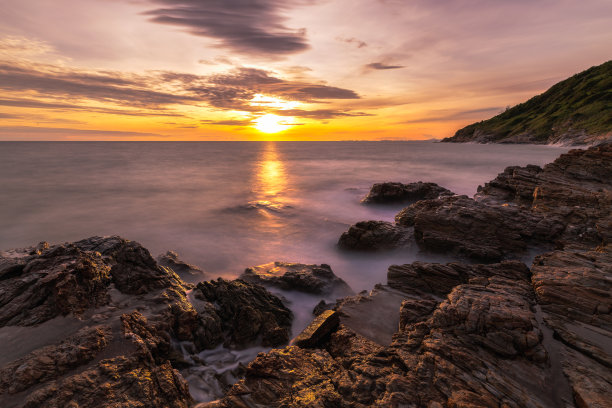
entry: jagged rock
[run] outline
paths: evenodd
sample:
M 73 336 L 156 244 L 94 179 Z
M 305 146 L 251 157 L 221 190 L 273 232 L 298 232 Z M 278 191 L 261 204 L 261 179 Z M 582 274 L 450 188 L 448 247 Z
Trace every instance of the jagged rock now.
M 378 203 L 382 204 L 391 203 L 402 203 L 413 202 L 425 199 L 434 199 L 440 196 L 453 195 L 453 193 L 447 189 L 440 186 L 435 183 L 418 181 L 414 183 L 404 184 L 397 182 L 392 182 L 378 183 L 373 185 L 368 195 L 361 201 L 364 203 Z
M 456 286 L 485 278 L 496 276 L 523 281 L 529 278 L 529 269 L 520 261 L 504 261 L 500 263 L 488 265 L 478 264 L 453 263 L 443 264 L 421 262 L 417 261 L 410 264 L 400 265 L 391 265 L 388 269 L 387 277 L 389 286 L 404 292 L 410 293 L 416 291 L 441 296 L 445 296 Z
M 316 316 L 318 316 L 327 310 L 333 310 L 336 304 L 334 303 L 328 303 L 324 301 L 326 300 L 321 300 L 313 309 L 312 314 Z
M 297 346 L 304 348 L 312 348 L 322 343 L 325 339 L 329 337 L 334 330 L 338 327 L 340 320 L 338 312 L 331 310 L 326 310 L 318 316 L 294 339 L 292 343 Z
M 563 245 L 589 247 L 612 240 L 612 164 L 612 142 L 585 150 L 571 150 L 543 168 L 537 166 L 515 167 L 508 167 L 493 180 L 478 189 L 476 200 L 492 203 L 517 203 L 542 216 L 559 216 L 567 226 L 561 239 Z
M 185 288 L 179 278 L 170 270 L 158 267 L 146 249 L 137 244 L 118 237 L 94 238 L 70 244 L 53 245 L 43 244 L 22 250 L 6 251 L 0 254 L 0 331 L 3 339 L 0 348 L 0 406 L 41 407 L 155 406 L 188 407 L 193 402 L 184 379 L 168 362 L 171 355 L 171 339 L 192 341 L 198 315 L 186 299 Z M 140 313 L 136 309 L 146 311 L 147 317 Z
M 433 200 L 419 201 L 397 215 L 396 221 L 399 225 L 413 226 L 415 240 L 422 248 L 437 252 L 454 253 L 485 261 L 496 261 L 522 253 L 530 246 L 540 246 L 549 245 L 562 234 L 565 227 L 563 220 L 554 216 L 546 217 L 522 210 L 515 206 L 490 206 L 464 196 L 454 196 Z
M 187 263 L 181 260 L 176 252 L 172 251 L 168 251 L 164 254 L 160 254 L 156 259 L 157 263 L 161 266 L 163 266 L 171 269 L 179 275 L 183 279 L 191 280 L 196 279 L 202 280 L 205 274 L 203 270 L 197 266 Z
M 278 262 L 275 262 L 248 268 L 244 272 L 240 277 L 242 280 L 253 283 L 272 286 L 287 290 L 292 290 L 321 295 L 329 295 L 334 294 L 338 296 L 345 296 L 353 293 L 350 287 L 340 278 L 335 275 L 330 266 L 325 264 L 317 265 L 308 265 L 296 263 Z
M 611 288 L 612 274 L 612 248 L 608 246 L 597 251 L 581 252 L 570 252 L 556 251 L 536 257 L 532 269 L 532 281 L 547 324 L 553 329 L 558 337 L 575 349 L 609 367 L 612 366 L 612 314 L 612 292 Z
M 228 281 L 221 278 L 217 280 L 199 283 L 194 290 L 194 298 L 207 303 L 203 312 L 200 306 L 196 306 L 201 317 L 201 326 L 211 325 L 214 331 L 220 327 L 226 339 L 225 345 L 243 347 L 258 342 L 265 346 L 279 346 L 288 342 L 293 315 L 291 311 L 285 307 L 280 299 L 267 291 L 264 287 L 241 280 Z M 207 348 L 213 347 L 219 343 L 206 344 Z M 215 339 L 220 343 L 221 338 Z
M 351 226 L 348 231 L 343 233 L 339 239 L 338 246 L 343 249 L 356 250 L 381 250 L 397 248 L 406 245 L 410 237 L 407 229 L 384 221 L 363 221 Z
M 526 267 L 514 262 L 496 265 L 478 266 L 464 265 L 448 266 L 447 272 L 453 276 L 468 276 L 468 281 L 452 288 L 445 299 L 420 304 L 422 313 L 415 313 L 416 318 L 408 318 L 387 347 L 368 340 L 342 324 L 321 349 L 304 349 L 292 347 L 261 354 L 247 368 L 245 379 L 233 386 L 226 397 L 216 403 L 216 407 L 250 406 L 256 404 L 267 406 L 371 407 L 420 406 L 434 407 L 453 406 L 534 406 L 551 407 L 571 405 L 573 401 L 569 388 L 552 387 L 551 369 L 547 361 L 548 354 L 542 343 L 543 336 L 534 311 L 535 297 Z M 410 298 L 403 306 L 408 309 L 418 299 Z M 424 272 L 430 268 L 423 264 L 417 267 Z M 498 277 L 496 267 L 502 270 Z

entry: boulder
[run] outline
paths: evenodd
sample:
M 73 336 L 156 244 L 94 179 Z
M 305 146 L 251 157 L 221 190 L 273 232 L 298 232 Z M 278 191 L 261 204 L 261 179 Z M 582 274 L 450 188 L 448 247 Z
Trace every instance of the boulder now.
M 410 238 L 409 230 L 403 227 L 384 221 L 363 221 L 351 226 L 348 231 L 343 233 L 339 239 L 338 245 L 341 249 L 352 250 L 362 250 L 371 251 L 392 249 L 406 246 Z
M 314 319 L 291 343 L 302 348 L 313 348 L 323 343 L 339 325 L 340 321 L 338 312 L 331 310 L 326 310 Z
M 3 340 L 0 344 L 0 406 L 44 407 L 149 406 L 189 407 L 193 402 L 184 379 L 169 362 L 172 354 L 171 340 L 193 340 L 197 314 L 186 299 L 185 287 L 172 271 L 158 267 L 146 249 L 136 243 L 117 237 L 95 237 L 84 241 L 57 245 L 40 245 L 22 250 L 5 251 L 0 256 L 0 334 Z M 146 316 L 137 310 L 146 311 Z
M 184 280 L 196 280 L 194 279 L 202 280 L 205 276 L 205 272 L 197 266 L 187 263 L 180 259 L 178 254 L 174 251 L 168 251 L 164 254 L 160 254 L 156 259 L 158 265 L 172 269 L 176 273 Z
M 353 293 L 350 287 L 340 278 L 335 275 L 330 266 L 325 264 L 317 265 L 309 265 L 296 263 L 280 262 L 275 262 L 248 268 L 244 272 L 239 279 L 252 283 L 276 287 L 285 290 L 291 290 L 320 295 L 328 296 L 333 294 L 337 296 L 345 296 Z
M 223 340 L 226 346 L 243 347 L 259 344 L 266 346 L 277 346 L 285 344 L 289 341 L 289 335 L 293 316 L 292 312 L 283 305 L 281 299 L 267 291 L 263 286 L 240 280 L 229 281 L 220 278 L 215 281 L 200 282 L 193 291 L 193 297 L 201 303 L 196 305 L 200 320 L 200 326 L 204 332 L 214 333 L 221 329 L 222 336 L 215 337 L 209 342 L 204 342 L 200 345 L 208 349 L 214 347 Z
M 373 185 L 368 195 L 361 201 L 364 203 L 389 204 L 394 203 L 404 203 L 413 202 L 425 199 L 434 199 L 443 196 L 453 195 L 453 193 L 447 189 L 440 186 L 435 183 L 418 181 L 414 183 L 404 184 L 397 182 L 392 182 L 378 183 Z

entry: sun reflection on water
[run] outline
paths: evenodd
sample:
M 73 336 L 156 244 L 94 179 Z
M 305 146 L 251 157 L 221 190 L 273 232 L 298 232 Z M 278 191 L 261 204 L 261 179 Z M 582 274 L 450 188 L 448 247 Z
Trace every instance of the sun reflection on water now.
M 271 211 L 279 211 L 285 208 L 290 204 L 286 193 L 288 189 L 288 177 L 285 165 L 277 149 L 277 145 L 273 142 L 269 142 L 265 146 L 261 153 L 257 164 L 253 192 L 255 196 L 251 204 L 261 209 Z

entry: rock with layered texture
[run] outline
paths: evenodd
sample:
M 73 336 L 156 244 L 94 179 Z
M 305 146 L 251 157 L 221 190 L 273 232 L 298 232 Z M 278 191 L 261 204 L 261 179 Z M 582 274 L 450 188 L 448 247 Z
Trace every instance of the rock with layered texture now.
M 193 291 L 195 299 L 201 302 L 196 307 L 205 321 L 200 325 L 211 325 L 214 333 L 219 327 L 224 337 L 219 337 L 210 344 L 206 344 L 206 348 L 212 348 L 225 339 L 225 345 L 243 347 L 259 343 L 264 346 L 278 346 L 288 343 L 293 313 L 283 305 L 281 299 L 267 291 L 264 287 L 241 280 L 228 281 L 220 278 L 215 281 L 200 282 Z
M 561 218 L 554 216 L 548 217 L 525 211 L 515 206 L 491 206 L 464 196 L 455 196 L 434 200 L 420 201 L 401 211 L 396 217 L 396 221 L 400 226 L 414 226 L 414 237 L 419 246 L 427 250 L 437 252 L 453 253 L 485 261 L 497 261 L 524 253 L 529 247 L 550 246 L 564 232 L 565 224 Z
M 195 265 L 189 264 L 180 259 L 178 254 L 174 251 L 168 251 L 164 254 L 160 254 L 156 259 L 157 263 L 160 265 L 171 269 L 179 275 L 182 279 L 190 281 L 195 280 L 203 280 L 205 276 L 205 273 L 202 269 Z
M 364 203 L 390 204 L 391 203 L 404 203 L 413 202 L 425 199 L 434 199 L 443 196 L 453 195 L 453 193 L 447 189 L 440 186 L 435 183 L 418 181 L 420 182 L 405 184 L 397 182 L 392 182 L 378 183 L 373 185 L 368 195 L 361 201 Z
M 334 274 L 330 266 L 325 264 L 317 265 L 309 265 L 296 263 L 280 262 L 275 262 L 248 268 L 244 272 L 239 278 L 245 281 L 263 285 L 276 287 L 285 290 L 292 290 L 319 295 L 328 296 L 333 294 L 337 296 L 345 296 L 351 294 L 352 291 L 346 282 Z
M 371 251 L 392 249 L 401 247 L 407 245 L 410 238 L 409 232 L 406 228 L 384 221 L 363 221 L 351 226 L 348 231 L 343 233 L 339 239 L 338 245 L 341 249 L 352 250 L 362 250 Z
M 532 267 L 532 280 L 538 302 L 541 306 L 544 321 L 554 332 L 555 337 L 561 340 L 564 344 L 558 351 L 564 374 L 568 377 L 578 406 L 605 406 L 612 397 L 610 386 L 612 382 L 612 374 L 610 370 L 612 366 L 612 318 L 611 314 L 612 308 L 612 249 L 609 245 L 589 252 L 557 251 L 536 257 Z
M 0 362 L 0 405 L 31 407 L 92 407 L 113 405 L 188 407 L 192 401 L 185 381 L 169 362 L 171 355 L 171 339 L 192 340 L 197 315 L 186 299 L 185 288 L 179 278 L 170 270 L 158 267 L 146 249 L 136 243 L 116 237 L 94 238 L 64 245 L 41 245 L 23 250 L 6 251 L 0 254 L 0 334 L 3 338 Z M 147 317 L 140 313 L 137 309 L 146 311 Z
M 603 241 L 612 242 L 612 142 L 585 150 L 572 150 L 562 155 L 553 162 L 541 168 L 537 166 L 516 167 L 508 167 L 493 180 L 478 189 L 476 199 L 483 202 L 498 204 L 503 203 L 517 204 L 542 217 L 556 217 L 562 220 L 565 226 L 562 236 L 558 239 L 560 246 L 577 247 L 583 249 L 598 245 Z
M 256 404 L 267 406 L 318 407 L 423 406 L 433 407 L 456 406 L 572 406 L 572 397 L 569 387 L 551 389 L 552 373 L 548 365 L 540 325 L 534 312 L 535 298 L 526 267 L 517 263 L 485 266 L 451 265 L 436 274 L 448 274 L 447 282 L 456 279 L 458 284 L 450 289 L 445 298 L 430 298 L 427 305 L 420 303 L 418 312 L 412 298 L 401 307 L 412 308 L 412 315 L 407 317 L 389 345 L 382 345 L 367 339 L 342 323 L 329 340 L 321 349 L 304 349 L 293 347 L 262 354 L 248 366 L 245 378 L 230 389 L 227 396 L 212 406 L 221 407 L 249 406 Z M 418 266 L 422 272 L 431 268 L 423 264 Z M 503 269 L 498 277 L 494 272 L 497 267 Z M 431 291 L 426 284 L 420 292 Z M 436 294 L 448 289 L 436 289 Z

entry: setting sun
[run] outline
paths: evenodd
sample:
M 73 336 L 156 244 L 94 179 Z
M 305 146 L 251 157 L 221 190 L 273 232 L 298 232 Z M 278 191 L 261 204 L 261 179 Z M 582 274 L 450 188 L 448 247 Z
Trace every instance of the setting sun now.
M 254 127 L 260 131 L 266 133 L 276 133 L 287 129 L 292 126 L 286 122 L 290 122 L 292 118 L 287 118 L 272 114 L 266 114 L 254 120 Z

